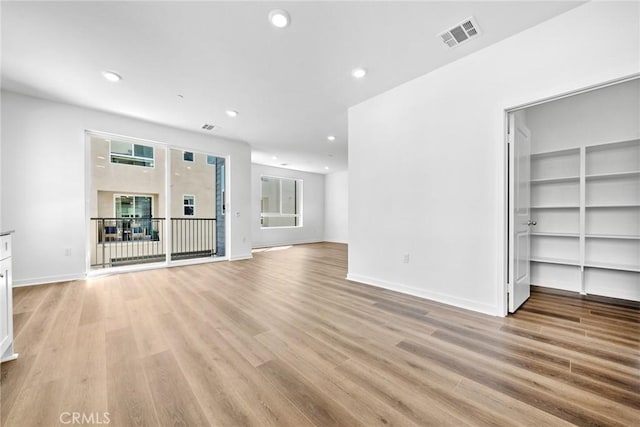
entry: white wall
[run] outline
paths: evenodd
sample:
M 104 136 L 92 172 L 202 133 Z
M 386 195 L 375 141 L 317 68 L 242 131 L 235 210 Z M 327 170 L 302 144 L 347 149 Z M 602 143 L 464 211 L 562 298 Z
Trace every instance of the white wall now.
M 1 48 L 2 44 L 2 32 L 0 28 L 0 190 L 2 187 L 2 93 L 1 78 L 2 50 Z M 0 194 L 0 232 L 5 230 L 2 219 L 2 198 Z M 0 23 L 2 16 L 2 3 L 0 0 Z
M 251 169 L 252 173 L 251 182 L 252 195 L 251 210 L 251 226 L 253 247 L 263 247 L 317 242 L 323 241 L 324 229 L 324 175 L 322 175 L 256 164 L 252 164 Z M 262 228 L 260 223 L 261 183 L 261 176 L 268 176 L 303 179 L 303 227 Z
M 527 125 L 531 133 L 531 148 L 533 153 L 580 147 L 611 142 L 624 141 L 640 137 L 640 78 L 585 93 L 527 108 Z
M 13 249 L 14 283 L 18 285 L 81 278 L 85 272 L 85 249 L 87 238 L 85 211 L 87 201 L 85 197 L 85 129 L 145 139 L 230 157 L 230 183 L 228 217 L 230 221 L 230 253 L 232 259 L 251 257 L 250 224 L 250 149 L 247 144 L 176 129 L 115 115 L 25 96 L 5 91 L 2 98 L 2 210 L 3 227 L 16 230 Z M 71 256 L 65 256 L 65 248 L 71 248 Z
M 325 241 L 341 243 L 348 243 L 348 171 L 344 171 L 325 175 L 325 223 L 324 227 L 325 231 L 324 238 Z
M 505 315 L 505 139 L 504 109 L 640 72 L 639 3 L 596 2 L 584 5 L 351 108 L 349 116 L 349 278 L 355 280 L 409 293 L 482 312 L 499 315 Z M 403 263 L 404 253 L 410 253 L 410 263 Z

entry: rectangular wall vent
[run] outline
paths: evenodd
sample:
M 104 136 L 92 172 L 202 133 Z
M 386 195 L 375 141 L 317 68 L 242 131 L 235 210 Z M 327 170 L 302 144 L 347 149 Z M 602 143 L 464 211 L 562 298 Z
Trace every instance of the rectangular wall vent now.
M 209 131 L 214 129 L 215 126 L 210 124 L 206 124 L 206 123 L 202 125 L 202 129 Z
M 445 44 L 449 47 L 453 47 L 467 41 L 471 38 L 477 36 L 479 33 L 479 28 L 473 17 L 469 17 L 455 26 L 448 30 L 443 32 L 438 35 Z

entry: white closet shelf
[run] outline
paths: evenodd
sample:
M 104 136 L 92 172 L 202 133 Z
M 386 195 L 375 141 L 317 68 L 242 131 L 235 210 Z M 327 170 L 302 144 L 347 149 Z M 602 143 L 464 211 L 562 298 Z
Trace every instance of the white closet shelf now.
M 586 234 L 585 236 L 586 238 L 599 239 L 612 239 L 633 240 L 640 240 L 640 235 L 625 235 L 603 234 Z
M 580 233 L 570 233 L 550 232 L 531 232 L 530 234 L 531 236 L 535 236 L 560 237 L 567 237 L 576 238 L 580 237 Z
M 541 184 L 564 183 L 567 182 L 579 182 L 580 177 L 578 176 L 570 176 L 566 177 L 557 177 L 547 178 L 531 179 L 530 182 L 532 185 Z
M 529 261 L 541 263 L 556 264 L 566 265 L 579 266 L 581 265 L 579 261 L 574 259 L 548 258 L 550 257 L 531 257 Z
M 635 272 L 640 272 L 640 265 L 623 264 L 596 262 L 587 261 L 584 265 L 585 267 L 605 269 L 622 271 Z
M 530 209 L 579 209 L 579 205 L 549 205 L 547 206 L 530 206 Z
M 607 179 L 623 178 L 640 176 L 640 171 L 628 171 L 624 172 L 616 172 L 608 173 L 590 174 L 585 176 L 586 180 Z
M 569 155 L 579 154 L 580 149 L 578 148 L 568 148 L 570 149 L 565 149 L 535 153 L 530 154 L 530 157 L 534 158 L 551 156 L 556 157 L 556 156 Z
M 606 208 L 635 208 L 640 207 L 640 203 L 632 203 L 628 204 L 594 204 L 586 205 L 586 208 L 593 208 L 597 209 Z

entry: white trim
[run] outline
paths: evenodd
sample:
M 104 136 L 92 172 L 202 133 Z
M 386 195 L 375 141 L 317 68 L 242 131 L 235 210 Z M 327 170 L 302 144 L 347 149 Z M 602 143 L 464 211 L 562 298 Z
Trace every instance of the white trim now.
M 85 275 L 91 270 L 91 252 L 92 248 L 91 235 L 91 206 L 92 196 L 91 192 L 92 184 L 92 155 L 91 139 L 92 135 L 89 131 L 85 130 L 84 134 L 85 138 L 84 148 L 85 152 L 85 162 L 84 164 L 85 172 L 85 245 L 84 249 L 85 255 L 85 268 L 83 272 Z
M 234 261 L 247 260 L 251 259 L 254 257 L 251 255 L 238 255 L 233 257 L 232 258 L 231 256 L 230 261 Z
M 335 239 L 326 238 L 322 241 L 324 242 L 331 243 L 335 243 L 348 245 L 348 241 L 347 240 Z
M 261 175 L 260 180 L 261 184 L 260 189 L 260 199 L 261 203 L 260 210 L 260 216 L 261 220 L 260 225 L 261 230 L 289 228 L 303 228 L 303 190 L 304 188 L 303 179 L 299 178 L 284 177 L 269 175 Z M 268 178 L 277 179 L 279 187 L 279 212 L 262 212 L 262 186 L 263 178 Z M 295 208 L 297 213 L 293 214 L 288 214 L 282 213 L 282 184 L 283 180 L 291 181 L 295 181 L 295 190 L 296 204 Z M 296 218 L 296 226 L 263 226 L 262 218 Z
M 135 264 L 116 267 L 112 267 L 96 269 L 90 270 L 87 274 L 86 278 L 91 278 L 103 276 L 108 275 L 128 273 L 133 272 L 142 271 L 165 268 L 169 266 L 164 262 L 157 262 L 155 263 Z
M 493 316 L 500 316 L 499 307 L 484 304 L 480 304 L 474 301 L 439 293 L 431 292 L 426 290 L 415 288 L 402 284 L 387 281 L 380 279 L 354 274 L 347 274 L 346 280 L 352 281 L 368 285 L 398 292 L 430 300 L 449 305 Z
M 274 242 L 253 242 L 252 249 L 257 249 L 273 247 L 281 246 L 296 245 L 308 244 L 317 243 L 321 243 L 325 241 L 323 239 L 317 240 L 319 239 L 307 239 L 303 240 L 294 240 Z M 288 228 L 294 228 L 293 226 Z
M 498 220 L 498 228 L 500 235 L 498 238 L 498 245 L 503 257 L 499 257 L 497 265 L 498 275 L 498 293 L 497 297 L 498 307 L 503 316 L 507 316 L 506 296 L 508 291 L 507 268 L 509 261 L 509 250 L 508 246 L 509 232 L 508 225 L 510 218 L 510 212 L 508 204 L 510 194 L 509 181 L 509 168 L 507 150 L 507 144 L 503 142 L 503 162 L 504 168 L 498 183 L 498 191 L 502 213 Z M 620 77 L 588 86 L 530 102 L 506 108 L 503 113 L 505 142 L 508 142 L 508 118 L 510 113 L 520 110 L 550 102 L 600 89 L 640 78 L 640 73 L 635 73 L 630 75 Z
M 65 274 L 67 275 L 52 276 L 48 276 L 18 280 L 13 280 L 13 288 L 19 287 L 34 286 L 42 285 L 46 284 L 66 282 L 79 280 L 83 280 L 87 277 L 83 274 Z
M 181 267 L 185 266 L 203 264 L 219 262 L 224 261 L 228 261 L 228 256 L 222 257 L 217 257 L 197 258 L 171 261 L 167 267 L 171 268 L 174 267 Z
M 109 146 L 109 164 L 122 164 L 127 165 L 127 163 L 123 163 L 113 162 L 113 156 L 120 156 L 124 158 L 142 161 L 151 161 L 151 165 L 129 165 L 130 166 L 137 166 L 142 167 L 155 168 L 156 159 L 155 158 L 155 148 L 153 144 L 147 145 L 135 142 L 114 140 L 113 138 L 108 138 Z M 152 148 L 153 154 L 151 158 L 141 157 L 134 154 L 129 155 L 120 153 L 113 153 L 112 148 L 113 142 L 118 142 L 122 143 L 131 144 L 131 149 L 132 153 L 135 153 L 135 145 Z
M 156 160 L 156 148 L 161 148 L 165 150 L 165 186 L 164 190 L 165 200 L 165 218 L 171 218 L 171 150 L 194 152 L 194 163 L 197 153 L 224 159 L 225 183 L 223 194 L 225 198 L 224 204 L 227 212 L 231 211 L 231 154 L 222 155 L 178 146 L 164 142 L 128 136 L 101 131 L 85 129 L 85 214 L 86 221 L 85 258 L 85 269 L 82 277 L 93 277 L 96 273 L 91 268 L 91 202 L 92 198 L 91 187 L 91 167 L 92 163 L 91 152 L 91 138 L 116 139 L 123 141 L 147 145 L 151 144 L 154 149 L 154 168 Z M 164 239 L 165 243 L 165 261 L 161 263 L 140 264 L 129 266 L 124 266 L 107 269 L 101 269 L 105 275 L 157 268 L 168 268 L 180 265 L 185 261 L 192 261 L 193 264 L 224 260 L 231 260 L 231 216 L 228 221 L 226 213 L 224 217 L 225 225 L 225 256 L 221 257 L 174 261 L 170 260 L 171 248 L 171 238 Z M 172 236 L 171 221 L 166 219 L 164 231 L 166 236 Z M 47 278 L 43 283 L 50 283 Z M 239 259 L 248 259 L 253 256 Z M 220 219 L 216 217 L 216 222 Z M 110 269 L 110 273 L 105 271 Z
M 171 147 L 167 145 L 165 148 L 165 165 L 164 182 L 165 186 L 164 190 L 165 212 L 164 230 L 166 238 L 164 239 L 165 255 L 165 265 L 168 266 L 171 260 L 170 260 L 173 242 L 173 234 L 171 216 L 172 198 L 171 191 L 172 183 L 171 181 L 173 177 L 171 167 Z
M 630 75 L 625 76 L 609 80 L 591 85 L 562 93 L 537 100 L 522 104 L 521 104 L 504 109 L 508 112 L 514 112 L 518 110 L 524 109 L 559 100 L 565 98 L 589 92 L 629 81 L 640 78 L 640 73 L 635 73 Z
M 182 156 L 183 162 L 191 163 L 195 163 L 196 153 L 197 152 L 184 150 L 182 152 Z M 185 159 L 185 155 L 186 153 L 190 153 L 192 156 L 192 160 L 189 160 Z
M 183 199 L 182 210 L 182 216 L 185 217 L 195 217 L 196 215 L 196 196 L 192 194 L 183 194 L 182 201 Z M 186 207 L 192 207 L 194 212 L 190 215 L 185 214 L 184 208 Z M 189 205 L 185 204 L 185 198 L 186 198 L 189 197 L 192 199 L 193 204 Z M 216 220 L 217 222 L 217 218 L 216 216 Z
M 19 354 L 17 353 L 13 353 L 9 356 L 5 357 L 0 360 L 0 363 L 3 363 L 15 360 L 19 357 Z
M 120 274 L 143 271 L 177 267 L 182 267 L 192 265 L 212 263 L 224 261 L 228 261 L 227 256 L 223 257 L 216 257 L 198 258 L 183 260 L 170 261 L 169 263 L 165 262 L 138 264 L 116 267 L 96 269 L 91 271 L 87 274 L 87 278 L 99 277 L 107 275 Z
M 113 218 L 117 218 L 116 205 L 116 199 L 123 196 L 128 197 L 132 197 L 134 198 L 133 202 L 134 210 L 135 213 L 135 197 L 147 197 L 151 198 L 151 220 L 154 216 L 154 198 L 153 194 L 148 194 L 126 193 L 117 193 L 113 192 L 113 205 L 112 203 L 113 210 Z M 134 216 L 135 217 L 122 217 L 120 218 L 133 219 L 144 219 L 144 217 L 139 218 Z

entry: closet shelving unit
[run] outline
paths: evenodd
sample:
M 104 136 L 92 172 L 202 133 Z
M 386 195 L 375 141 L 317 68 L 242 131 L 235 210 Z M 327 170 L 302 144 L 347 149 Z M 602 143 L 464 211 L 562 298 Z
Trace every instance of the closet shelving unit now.
M 635 299 L 640 299 L 640 139 L 630 140 L 531 154 L 531 218 L 538 224 L 531 229 L 532 281 L 537 284 L 547 285 L 581 292 Z

